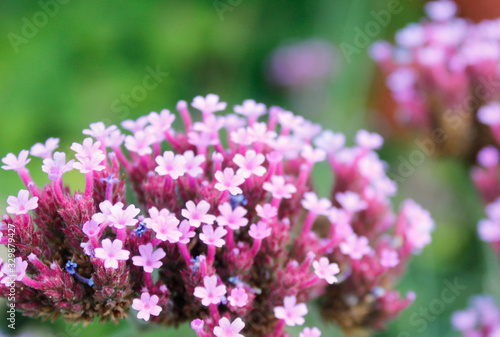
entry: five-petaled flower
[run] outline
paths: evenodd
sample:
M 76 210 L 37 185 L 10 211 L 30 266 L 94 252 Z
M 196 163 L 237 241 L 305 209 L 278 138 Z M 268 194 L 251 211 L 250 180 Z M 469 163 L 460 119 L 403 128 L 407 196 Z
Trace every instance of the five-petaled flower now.
M 300 325 L 304 324 L 305 320 L 303 316 L 307 314 L 308 310 L 306 304 L 302 303 L 297 304 L 297 299 L 295 295 L 291 296 L 286 296 L 284 299 L 284 305 L 276 307 L 274 309 L 275 316 L 279 319 L 284 320 L 286 325 L 291 326 Z
M 221 301 L 221 297 L 226 294 L 226 286 L 222 284 L 222 285 L 217 286 L 218 279 L 216 275 L 210 276 L 205 276 L 203 282 L 205 286 L 199 286 L 195 288 L 194 292 L 194 296 L 200 298 L 203 305 L 208 306 L 211 304 L 219 304 Z
M 130 251 L 122 249 L 123 245 L 122 241 L 116 238 L 112 243 L 110 239 L 104 239 L 101 244 L 102 244 L 102 248 L 95 248 L 95 256 L 100 259 L 104 260 L 104 264 L 105 268 L 117 269 L 119 265 L 117 261 L 125 261 L 129 259 Z
M 257 154 L 254 150 L 248 150 L 244 156 L 238 153 L 234 156 L 233 161 L 239 168 L 237 174 L 244 178 L 249 178 L 252 174 L 260 177 L 266 173 L 266 169 L 260 164 L 263 164 L 265 160 L 265 156 L 261 153 Z
M 271 235 L 272 230 L 265 221 L 260 221 L 256 224 L 252 224 L 248 233 L 250 236 L 256 240 L 261 240 Z
M 241 227 L 247 226 L 249 220 L 244 216 L 247 214 L 247 210 L 240 206 L 238 206 L 233 209 L 230 204 L 230 203 L 226 202 L 218 207 L 220 214 L 216 219 L 219 226 L 227 226 L 233 230 L 237 230 Z
M 327 281 L 327 283 L 332 284 L 338 282 L 338 280 L 335 276 L 340 272 L 339 266 L 335 263 L 330 263 L 327 257 L 322 257 L 317 261 L 313 261 L 313 266 L 315 273 L 319 278 Z
M 312 328 L 306 327 L 299 335 L 299 337 L 319 337 L 321 336 L 321 332 L 318 328 L 314 327 Z
M 345 241 L 340 244 L 340 248 L 342 253 L 350 256 L 352 259 L 357 260 L 361 259 L 365 255 L 371 252 L 371 247 L 369 246 L 369 242 L 367 238 L 363 236 L 359 237 L 355 233 L 348 235 Z
M 224 172 L 218 171 L 214 175 L 217 182 L 214 186 L 214 188 L 222 192 L 227 191 L 233 195 L 237 195 L 243 193 L 242 189 L 237 186 L 243 184 L 245 180 L 244 177 L 239 174 L 235 174 L 233 168 L 224 168 Z
M 145 321 L 149 321 L 151 315 L 158 316 L 163 309 L 158 305 L 159 297 L 156 295 L 151 295 L 145 291 L 141 295 L 140 299 L 134 299 L 132 304 L 132 308 L 138 311 L 137 318 L 145 320 Z
M 135 217 L 140 213 L 140 209 L 137 208 L 133 205 L 129 205 L 125 210 L 123 209 L 124 205 L 120 201 L 110 208 L 110 213 L 107 219 L 111 224 L 111 225 L 117 229 L 121 229 L 127 226 L 135 226 L 138 221 Z
M 185 164 L 186 162 L 184 156 L 179 154 L 175 155 L 172 151 L 165 151 L 163 155 L 156 157 L 156 163 L 159 165 L 154 169 L 158 174 L 162 176 L 169 175 L 172 179 L 176 179 L 181 176 L 185 175 Z
M 153 246 L 150 242 L 145 245 L 141 245 L 138 247 L 140 256 L 136 256 L 132 257 L 133 264 L 137 266 L 143 266 L 145 273 L 152 273 L 156 268 L 160 268 L 164 264 L 160 261 L 167 255 L 161 247 L 153 251 Z
M 18 193 L 18 197 L 10 196 L 7 198 L 7 202 L 9 205 L 6 209 L 7 212 L 11 214 L 15 214 L 19 215 L 26 214 L 31 210 L 35 210 L 38 206 L 38 202 L 39 198 L 35 197 L 29 198 L 29 191 L 21 189 Z
M 227 230 L 222 227 L 219 226 L 218 225 L 214 232 L 214 230 L 212 225 L 204 225 L 202 228 L 202 233 L 199 234 L 200 240 L 204 242 L 207 245 L 212 245 L 216 247 L 221 248 L 225 243 L 225 239 L 221 239 L 227 234 Z
M 210 209 L 210 204 L 204 200 L 201 200 L 197 205 L 192 201 L 188 201 L 186 204 L 186 208 L 181 211 L 181 215 L 188 220 L 191 225 L 192 226 L 197 228 L 200 227 L 201 223 L 209 224 L 213 224 L 216 218 L 214 215 L 208 214 L 208 212 Z
M 262 185 L 264 189 L 272 194 L 273 198 L 281 199 L 283 198 L 287 199 L 291 198 L 293 193 L 297 191 L 296 187 L 294 185 L 285 183 L 285 178 L 282 176 L 272 176 L 271 182 L 266 182 Z
M 240 318 L 236 318 L 232 323 L 225 317 L 219 320 L 219 325 L 215 327 L 213 332 L 216 337 L 245 337 L 239 333 L 245 326 L 244 322 Z
M 22 150 L 17 157 L 12 153 L 8 153 L 1 161 L 5 164 L 1 168 L 5 170 L 10 170 L 19 171 L 24 169 L 27 164 L 32 160 L 28 158 L 29 153 L 30 152 L 26 150 Z
M 246 289 L 240 288 L 233 288 L 230 295 L 228 298 L 229 301 L 232 306 L 240 307 L 244 307 L 247 305 L 248 301 L 248 295 L 245 290 Z
M 74 160 L 70 160 L 66 163 L 66 153 L 62 152 L 55 152 L 53 158 L 48 157 L 43 160 L 42 171 L 48 174 L 49 179 L 53 181 L 57 181 L 65 173 L 73 169 Z
M 397 266 L 399 263 L 399 259 L 397 251 L 390 249 L 384 249 L 381 251 L 380 264 L 385 267 L 390 268 Z
M 219 96 L 214 94 L 208 94 L 206 97 L 198 96 L 195 97 L 191 105 L 195 108 L 201 111 L 203 115 L 209 115 L 215 112 L 221 111 L 226 109 L 227 103 L 223 102 L 219 102 Z

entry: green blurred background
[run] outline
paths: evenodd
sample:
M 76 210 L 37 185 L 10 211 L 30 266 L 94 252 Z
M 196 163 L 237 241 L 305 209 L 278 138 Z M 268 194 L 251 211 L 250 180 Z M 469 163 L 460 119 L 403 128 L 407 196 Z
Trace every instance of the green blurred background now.
M 10 151 L 16 153 L 50 137 L 61 137 L 61 149 L 68 152 L 71 142 L 83 140 L 81 130 L 97 120 L 117 124 L 124 119 L 133 118 L 164 108 L 173 109 L 178 99 L 190 100 L 195 96 L 215 92 L 231 106 L 249 98 L 271 105 L 280 105 L 336 131 L 343 131 L 350 139 L 358 128 L 376 129 L 371 123 L 369 101 L 375 67 L 363 48 L 348 61 L 339 52 L 337 75 L 321 88 L 320 99 L 291 100 L 290 93 L 269 83 L 265 66 L 272 50 L 288 41 L 318 37 L 337 45 L 344 43 L 353 44 L 356 28 L 363 29 L 367 23 L 374 20 L 372 12 L 388 9 L 389 0 L 298 0 L 276 1 L 254 0 L 184 1 L 66 1 L 57 2 L 57 12 L 26 38 L 20 38 L 27 21 L 41 20 L 40 11 L 48 2 L 1 0 L 0 7 L 0 158 Z M 414 259 L 399 288 L 403 291 L 415 290 L 418 300 L 396 321 L 391 323 L 388 330 L 376 336 L 459 336 L 450 328 L 449 317 L 453 311 L 465 308 L 469 295 L 487 292 L 499 296 L 497 260 L 488 247 L 476 239 L 476 223 L 482 216 L 482 207 L 469 179 L 468 166 L 456 161 L 425 158 L 401 184 L 396 204 L 410 196 L 432 212 L 437 224 L 432 245 Z M 39 336 L 135 336 L 194 336 L 188 327 L 179 331 L 149 326 L 132 319 L 117 326 L 97 323 L 87 327 L 67 325 L 60 321 L 53 324 L 27 319 L 18 314 L 16 334 L 29 331 Z M 127 111 L 117 109 L 116 102 L 142 82 L 150 67 L 169 73 L 160 84 Z M 388 25 L 370 40 L 390 39 L 394 32 L 409 22 L 418 20 L 423 14 L 422 1 L 400 0 L 401 12 L 392 16 Z M 388 140 L 381 154 L 395 173 L 416 147 L 411 136 L 407 142 Z M 4 210 L 6 197 L 16 193 L 23 186 L 12 171 L 0 173 L 0 207 Z M 455 281 L 467 287 L 449 304 L 440 299 L 446 281 Z M 323 330 L 323 336 L 342 336 L 335 328 L 322 324 L 314 308 L 308 316 L 308 325 L 319 325 Z M 29 166 L 36 181 L 42 185 L 48 180 L 39 168 L 41 160 L 33 159 Z M 67 178 L 76 189 L 83 186 L 82 175 L 69 173 Z M 318 186 L 327 185 L 320 182 L 327 170 L 321 167 L 316 174 Z M 426 317 L 422 310 L 430 306 L 432 313 Z M 2 323 L 0 329 L 7 335 L 6 324 Z M 0 320 L 6 323 L 2 309 Z

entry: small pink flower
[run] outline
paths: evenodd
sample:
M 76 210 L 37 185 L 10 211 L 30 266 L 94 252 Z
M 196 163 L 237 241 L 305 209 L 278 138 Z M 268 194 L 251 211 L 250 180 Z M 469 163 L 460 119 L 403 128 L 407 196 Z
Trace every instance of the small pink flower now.
M 340 243 L 340 248 L 343 254 L 348 255 L 353 259 L 358 260 L 362 258 L 365 255 L 371 252 L 371 248 L 370 248 L 368 239 L 363 236 L 359 237 L 353 233 L 346 238 L 344 242 Z
M 324 161 L 326 158 L 326 152 L 322 149 L 315 149 L 311 146 L 309 145 L 305 145 L 302 150 L 300 155 L 310 163 L 315 163 Z
M 137 208 L 133 205 L 129 205 L 125 210 L 123 209 L 124 205 L 120 201 L 110 208 L 110 213 L 107 219 L 111 224 L 111 225 L 117 229 L 121 229 L 127 226 L 135 226 L 138 221 L 135 217 L 140 213 L 140 209 Z
M 210 204 L 204 200 L 201 200 L 197 205 L 192 201 L 188 201 L 186 204 L 186 209 L 181 210 L 181 215 L 188 220 L 191 225 L 192 226 L 197 228 L 200 227 L 201 223 L 209 224 L 213 224 L 216 218 L 215 215 L 207 214 L 210 208 Z
M 395 250 L 387 249 L 383 249 L 381 252 L 380 264 L 385 267 L 390 268 L 397 266 L 399 263 L 399 259 L 398 254 Z
M 259 117 L 266 114 L 266 106 L 262 103 L 257 103 L 254 101 L 256 100 L 248 99 L 244 101 L 242 105 L 238 105 L 234 106 L 234 110 L 235 112 L 248 118 L 249 120 L 254 121 L 258 120 Z
M 351 213 L 355 213 L 362 210 L 366 209 L 368 206 L 367 202 L 360 198 L 359 194 L 349 191 L 343 193 L 339 192 L 335 195 L 338 202 L 339 202 L 343 209 Z
M 225 168 L 224 172 L 218 171 L 215 174 L 215 178 L 217 182 L 214 187 L 216 189 L 222 192 L 227 191 L 233 195 L 238 195 L 244 192 L 238 186 L 244 183 L 245 179 L 239 174 L 235 174 L 233 168 Z
M 211 304 L 219 304 L 221 301 L 221 297 L 226 294 L 226 286 L 224 285 L 217 286 L 217 280 L 218 282 L 217 276 L 214 275 L 210 276 L 204 276 L 204 286 L 199 286 L 194 289 L 194 296 L 200 298 L 203 305 L 208 306 Z
M 85 223 L 82 227 L 82 229 L 83 233 L 87 235 L 89 237 L 93 237 L 97 235 L 99 233 L 100 229 L 100 228 L 97 222 L 93 220 L 92 220 L 85 222 Z
M 155 160 L 158 165 L 155 170 L 158 174 L 162 176 L 169 175 L 172 179 L 176 179 L 185 174 L 185 159 L 183 155 L 176 155 L 171 151 L 165 151 L 163 156 L 158 156 Z
M 279 306 L 274 308 L 274 312 L 276 317 L 285 321 L 286 325 L 291 326 L 300 325 L 304 324 L 305 320 L 303 317 L 307 314 L 308 310 L 306 305 L 304 303 L 296 304 L 297 299 L 295 295 L 293 296 L 286 296 L 284 299 L 284 306 Z
M 197 109 L 201 111 L 203 115 L 208 115 L 216 112 L 225 110 L 228 104 L 224 102 L 219 102 L 219 96 L 214 94 L 208 94 L 206 97 L 198 96 L 193 99 L 192 106 Z
M 142 130 L 135 132 L 133 136 L 129 135 L 125 137 L 125 146 L 130 152 L 134 152 L 141 156 L 152 153 L 151 145 L 156 141 L 155 137 L 151 133 L 147 133 Z
M 138 247 L 140 256 L 136 256 L 132 257 L 133 264 L 136 266 L 141 266 L 144 268 L 144 272 L 148 273 L 152 273 L 156 268 L 160 268 L 164 264 L 160 261 L 167 255 L 161 247 L 153 251 L 153 246 L 150 242 L 145 245 L 141 245 Z
M 262 153 L 257 154 L 254 150 L 248 150 L 244 156 L 238 153 L 233 157 L 233 162 L 240 167 L 236 173 L 244 178 L 249 178 L 252 174 L 260 177 L 266 173 L 266 169 L 262 166 L 259 166 L 265 161 L 265 157 Z
M 185 161 L 184 166 L 184 170 L 186 173 L 192 177 L 196 177 L 202 174 L 203 174 L 203 170 L 201 166 L 201 164 L 205 162 L 206 158 L 202 155 L 196 155 L 195 157 L 193 151 L 189 150 L 189 151 L 184 152 L 183 156 Z
M 330 209 L 332 205 L 330 201 L 326 198 L 318 199 L 316 193 L 312 192 L 308 192 L 304 194 L 304 199 L 302 200 L 302 204 L 304 208 L 317 215 L 328 215 Z
M 314 143 L 318 148 L 322 149 L 328 153 L 334 153 L 343 148 L 345 143 L 345 136 L 341 133 L 334 133 L 330 130 L 326 130 L 315 138 Z
M 298 127 L 304 122 L 304 118 L 301 116 L 295 116 L 292 112 L 283 110 L 278 113 L 278 120 L 280 124 L 284 127 L 289 129 L 292 130 Z
M 104 239 L 101 244 L 102 244 L 102 248 L 95 248 L 95 255 L 96 257 L 104 260 L 104 264 L 105 268 L 109 268 L 116 269 L 118 268 L 118 261 L 125 261 L 129 259 L 130 251 L 122 249 L 123 245 L 122 241 L 116 238 L 112 243 L 110 239 Z
M 268 227 L 267 223 L 263 221 L 260 221 L 256 224 L 252 224 L 248 233 L 250 236 L 256 240 L 262 240 L 267 237 L 271 235 L 272 229 Z
M 9 205 L 6 209 L 7 213 L 19 215 L 26 214 L 31 210 L 35 210 L 38 206 L 38 202 L 39 198 L 35 197 L 29 198 L 29 191 L 21 189 L 18 193 L 18 197 L 10 196 L 7 198 L 7 202 Z
M 335 276 L 341 271 L 336 263 L 330 263 L 327 257 L 322 257 L 317 261 L 313 261 L 313 266 L 316 274 L 319 278 L 327 281 L 327 283 L 332 284 L 338 282 L 338 280 Z
M 245 326 L 244 322 L 240 318 L 236 318 L 232 323 L 225 317 L 219 320 L 219 326 L 215 327 L 213 332 L 216 337 L 245 337 L 239 333 Z
M 220 129 L 224 126 L 225 122 L 225 118 L 223 117 L 218 117 L 213 115 L 209 115 L 204 118 L 203 122 L 197 122 L 193 124 L 193 130 L 198 131 L 204 133 L 218 133 Z
M 291 184 L 285 184 L 285 179 L 281 176 L 274 176 L 271 178 L 271 182 L 265 182 L 263 185 L 263 189 L 271 193 L 274 198 L 283 199 L 281 198 L 289 199 L 293 196 L 291 195 L 297 191 L 295 186 Z
M 277 208 L 268 203 L 261 206 L 262 205 L 257 205 L 256 208 L 257 215 L 263 219 L 264 220 L 270 220 L 277 216 L 278 212 Z
M 4 274 L 5 277 L 0 281 L 0 283 L 8 285 L 15 281 L 22 281 L 26 273 L 28 265 L 28 261 L 23 261 L 22 257 L 16 257 L 14 261 L 14 270 L 11 269 L 11 264 L 7 263 L 3 264 L 0 272 Z
M 196 319 L 191 322 L 191 327 L 194 331 L 198 333 L 202 331 L 204 329 L 204 325 L 205 325 L 204 321 L 200 319 Z
M 245 145 L 249 145 L 253 143 L 255 139 L 255 138 L 247 129 L 243 128 L 240 128 L 230 133 L 230 138 L 233 143 L 238 144 Z
M 183 244 L 187 244 L 189 243 L 191 238 L 192 238 L 196 235 L 195 231 L 191 230 L 192 226 L 190 224 L 188 220 L 183 220 L 180 224 L 178 228 L 178 229 L 182 235 L 179 239 L 179 243 Z
M 450 19 L 454 17 L 457 11 L 457 6 L 454 1 L 444 0 L 437 1 L 432 1 L 425 4 L 425 10 L 428 16 L 432 19 L 436 21 L 445 21 Z
M 82 133 L 86 135 L 88 135 L 98 140 L 102 143 L 104 142 L 107 137 L 108 136 L 117 129 L 116 125 L 112 125 L 108 127 L 107 128 L 103 122 L 96 122 L 98 123 L 94 123 L 90 124 L 90 129 L 85 129 Z
M 111 209 L 113 205 L 109 200 L 105 200 L 99 204 L 99 208 L 102 212 L 96 213 L 92 216 L 92 220 L 93 220 L 98 224 L 105 223 L 103 222 L 107 221 L 108 217 L 111 213 Z M 123 203 L 122 206 L 120 207 L 123 207 Z
M 306 327 L 299 335 L 299 337 L 319 337 L 321 336 L 321 332 L 318 328 L 314 327 L 312 329 L 308 327 Z
M 39 143 L 37 143 L 31 147 L 30 152 L 31 155 L 37 157 L 43 158 L 43 159 L 51 157 L 54 150 L 58 148 L 59 144 L 59 139 L 57 138 L 53 138 L 51 137 L 46 140 L 45 144 Z
M 483 219 L 479 221 L 478 226 L 479 237 L 484 241 L 489 242 L 500 242 L 500 223 L 492 221 L 489 219 Z
M 499 164 L 500 154 L 498 150 L 493 146 L 488 146 L 480 150 L 477 156 L 477 160 L 478 164 L 484 167 L 488 168 L 497 166 Z
M 157 133 L 162 134 L 166 131 L 167 131 L 171 128 L 172 124 L 175 120 L 175 114 L 172 114 L 169 109 L 164 109 L 160 111 L 160 114 L 156 113 L 157 112 L 152 112 L 147 116 L 148 120 L 153 128 L 156 132 Z
M 94 144 L 92 138 L 87 138 L 83 140 L 83 144 L 73 143 L 71 149 L 76 152 L 75 157 L 80 161 L 76 163 L 72 166 L 79 171 L 84 174 L 89 173 L 93 171 L 101 171 L 106 168 L 104 165 L 100 165 L 106 157 L 103 152 L 99 148 L 101 144 L 98 140 Z
M 112 132 L 105 138 L 104 142 L 106 146 L 106 147 L 115 148 L 120 147 L 123 143 L 126 136 L 122 134 L 120 130 L 116 130 Z
M 228 298 L 229 301 L 232 306 L 239 307 L 244 307 L 247 305 L 248 301 L 248 295 L 245 290 L 246 289 L 240 288 L 233 288 L 230 295 Z
M 243 207 L 237 206 L 234 210 L 227 201 L 218 207 L 220 214 L 216 219 L 218 225 L 223 227 L 227 226 L 233 230 L 237 230 L 241 227 L 245 227 L 248 223 L 248 219 L 244 216 L 248 213 Z
M 134 133 L 139 132 L 137 131 L 142 131 L 149 121 L 148 116 L 140 116 L 136 121 L 132 120 L 126 120 L 121 123 L 122 127 Z
M 152 228 L 152 229 L 156 234 L 156 238 L 157 238 L 163 241 L 168 241 L 171 243 L 175 243 L 179 242 L 180 238 L 182 237 L 182 233 L 178 230 L 179 221 L 176 217 L 167 210 L 163 208 L 158 214 L 154 214 L 152 210 L 157 208 L 153 208 L 149 210 L 150 214 L 153 213 L 154 218 L 144 220 L 148 227 Z
M 5 170 L 13 170 L 18 172 L 19 171 L 25 168 L 25 167 L 31 160 L 32 159 L 28 159 L 29 151 L 25 150 L 22 150 L 17 157 L 12 153 L 8 153 L 1 161 L 5 164 L 1 168 Z
M 222 227 L 218 226 L 217 227 L 215 231 L 214 230 L 212 225 L 204 225 L 202 228 L 202 233 L 199 234 L 200 240 L 204 242 L 207 245 L 213 245 L 219 248 L 220 248 L 225 244 L 225 240 L 221 239 L 227 234 L 227 230 Z
M 133 299 L 132 309 L 139 311 L 137 315 L 137 319 L 142 319 L 146 321 L 149 321 L 151 315 L 158 316 L 163 309 L 157 305 L 159 301 L 159 297 L 156 295 L 151 295 L 144 291 L 141 295 L 140 299 Z
M 383 137 L 376 133 L 371 133 L 365 130 L 359 130 L 356 135 L 355 140 L 357 145 L 363 148 L 373 150 L 381 148 L 383 144 Z
M 57 181 L 63 174 L 73 169 L 74 161 L 75 160 L 71 160 L 66 163 L 66 153 L 60 152 L 54 152 L 53 159 L 49 157 L 43 160 L 42 171 L 48 174 L 49 179 L 53 181 Z
M 277 135 L 275 131 L 268 131 L 268 127 L 266 123 L 254 123 L 253 125 L 247 128 L 247 133 L 253 140 L 253 141 L 266 144 L 273 140 L 277 137 Z

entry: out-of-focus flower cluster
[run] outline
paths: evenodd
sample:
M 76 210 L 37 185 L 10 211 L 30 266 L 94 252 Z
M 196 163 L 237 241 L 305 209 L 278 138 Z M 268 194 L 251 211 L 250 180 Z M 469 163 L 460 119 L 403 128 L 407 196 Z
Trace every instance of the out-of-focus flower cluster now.
M 323 314 L 346 330 L 379 329 L 412 302 L 414 294 L 401 298 L 394 287 L 409 257 L 429 243 L 434 224 L 428 213 L 411 200 L 405 201 L 397 215 L 392 212 L 390 197 L 396 193 L 396 186 L 385 174 L 385 165 L 374 151 L 382 146 L 383 138 L 363 130 L 357 133 L 355 147 L 345 147 L 343 134 L 328 131 L 285 110 L 248 100 L 234 107 L 235 114 L 215 115 L 227 108 L 216 95 L 197 96 L 190 105 L 201 112 L 201 121 L 194 122 L 185 100 L 176 104 L 186 132 L 177 131 L 171 126 L 177 116 L 166 110 L 121 123 L 131 134 L 123 134 L 117 127 L 96 123 L 82 132 L 89 137 L 71 146 L 76 159 L 67 160 L 65 153 L 57 152 L 58 140 L 52 139 L 2 159 L 3 169 L 17 171 L 26 187 L 7 199 L 7 214 L 2 218 L 1 243 L 13 248 L 1 269 L 0 294 L 9 297 L 11 284 L 16 281 L 15 306 L 29 316 L 89 322 L 95 319 L 116 321 L 125 317 L 132 307 L 138 318 L 169 326 L 176 326 L 187 321 L 200 337 L 288 336 L 284 327 L 304 324 L 308 301 L 322 295 Z M 314 192 L 311 173 L 316 163 L 327 160 L 336 176 L 331 198 L 321 198 Z M 40 188 L 32 179 L 27 168 L 30 154 L 43 159 L 42 169 L 52 182 Z M 85 191 L 72 191 L 64 184 L 63 173 L 78 169 L 85 177 Z M 300 336 L 321 336 L 318 328 L 306 327 Z M 130 184 L 135 200 L 126 200 L 125 181 Z M 266 113 L 269 121 L 258 121 Z
M 386 82 L 398 107 L 398 116 L 401 121 L 415 129 L 426 132 L 437 143 L 444 154 L 466 157 L 474 154 L 483 146 L 492 142 L 491 135 L 479 121 L 496 127 L 500 125 L 500 114 L 493 114 L 492 109 L 498 110 L 498 103 L 493 103 L 490 109 L 482 107 L 500 99 L 500 74 L 499 70 L 500 52 L 500 19 L 484 21 L 476 24 L 455 16 L 457 9 L 456 4 L 450 0 L 439 0 L 426 3 L 426 11 L 429 18 L 419 23 L 412 23 L 396 33 L 394 46 L 384 41 L 377 42 L 371 46 L 370 53 L 387 77 Z
M 454 313 L 452 317 L 452 323 L 455 329 L 461 332 L 464 337 L 500 337 L 500 311 L 491 297 L 487 296 L 477 296 L 470 299 L 470 305 L 468 309 Z

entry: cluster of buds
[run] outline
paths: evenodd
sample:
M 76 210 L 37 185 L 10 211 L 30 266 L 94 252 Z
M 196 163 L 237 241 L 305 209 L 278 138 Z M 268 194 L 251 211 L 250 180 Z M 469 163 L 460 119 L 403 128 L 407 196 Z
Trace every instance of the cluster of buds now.
M 234 107 L 235 114 L 216 116 L 228 106 L 217 95 L 197 96 L 190 105 L 201 112 L 201 121 L 194 122 L 185 100 L 176 105 L 186 131 L 178 133 L 172 126 L 176 115 L 166 110 L 121 123 L 131 134 L 123 134 L 117 127 L 96 123 L 82 133 L 91 137 L 72 145 L 76 160 L 67 161 L 65 153 L 55 151 L 59 140 L 53 139 L 2 159 L 4 170 L 16 170 L 27 188 L 7 199 L 8 207 L 1 223 L 1 243 L 15 248 L 15 264 L 7 260 L 1 267 L 0 294 L 6 298 L 14 281 L 16 307 L 28 316 L 89 322 L 95 319 L 116 321 L 127 316 L 131 307 L 140 319 L 168 326 L 189 322 L 199 337 L 288 336 L 286 326 L 304 325 L 308 309 L 305 303 L 322 295 L 325 317 L 338 322 L 345 330 L 380 328 L 413 300 L 412 294 L 402 299 L 393 288 L 410 255 L 419 251 L 429 242 L 433 224 L 429 214 L 412 201 L 406 201 L 397 215 L 391 212 L 390 197 L 396 193 L 396 185 L 385 175 L 385 165 L 374 151 L 382 146 L 383 140 L 379 135 L 360 130 L 356 137 L 356 147 L 345 147 L 343 134 L 336 134 L 278 107 L 270 107 L 249 99 Z M 331 164 L 336 177 L 331 199 L 321 198 L 314 192 L 311 173 L 315 164 L 326 160 Z M 43 170 L 52 182 L 41 188 L 32 180 L 27 167 L 30 155 L 43 158 Z M 73 192 L 64 184 L 63 173 L 78 169 L 85 177 L 85 190 Z M 300 337 L 317 337 L 322 334 L 316 327 L 305 327 Z M 126 199 L 125 179 L 134 197 L 134 204 Z M 258 121 L 266 113 L 269 121 Z
M 385 41 L 379 41 L 372 45 L 370 51 L 371 56 L 379 65 L 386 77 L 386 82 L 396 103 L 399 120 L 415 129 L 428 133 L 440 147 L 441 152 L 448 155 L 466 157 L 474 156 L 480 148 L 492 142 L 491 135 L 486 127 L 479 122 L 478 109 L 500 99 L 500 19 L 484 21 L 476 24 L 455 16 L 457 11 L 457 5 L 452 0 L 439 0 L 426 3 L 426 9 L 428 18 L 419 23 L 413 23 L 398 31 L 395 37 L 395 46 Z
M 464 337 L 500 337 L 500 309 L 495 304 L 493 298 L 486 296 L 477 296 L 472 298 L 471 299 L 469 308 L 465 310 L 456 312 L 452 317 L 452 324 L 456 330 L 460 331 Z

